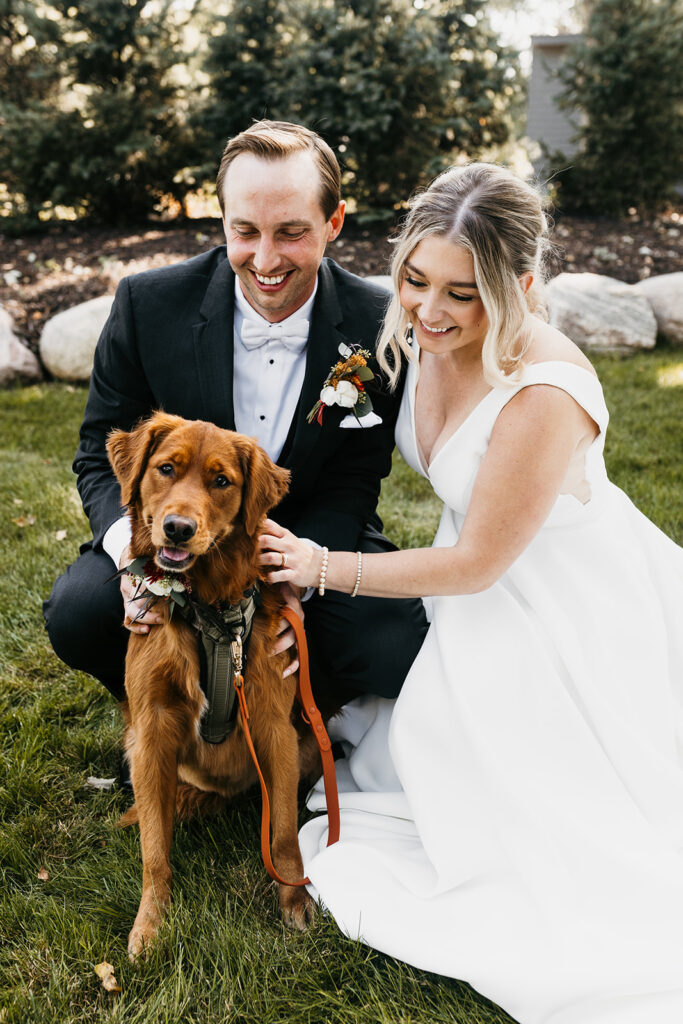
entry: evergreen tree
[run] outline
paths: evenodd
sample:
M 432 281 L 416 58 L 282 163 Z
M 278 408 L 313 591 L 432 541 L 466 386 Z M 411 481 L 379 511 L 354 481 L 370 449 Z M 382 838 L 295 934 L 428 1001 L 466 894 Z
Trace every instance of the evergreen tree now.
M 570 158 L 560 152 L 549 155 L 554 167 L 572 165 L 558 176 L 558 202 L 563 209 L 577 209 L 599 214 L 623 214 L 632 206 L 651 212 L 662 206 L 671 196 L 675 184 L 683 175 L 683 5 L 680 0 L 591 0 L 584 40 L 573 52 L 560 75 L 565 86 L 560 105 L 571 112 L 579 112 L 582 124 L 577 133 L 578 153 Z
M 45 16 L 40 4 L 26 0 L 0 0 L 0 95 L 3 103 L 18 106 L 32 101 L 45 99 L 59 83 L 60 69 L 58 54 L 58 45 L 60 38 L 58 26 Z
M 285 0 L 233 0 L 229 13 L 223 18 L 221 31 L 215 31 L 218 23 L 212 11 L 206 26 L 214 30 L 209 32 L 204 67 L 210 81 L 203 103 L 195 105 L 192 118 L 192 129 L 201 165 L 197 169 L 197 177 L 211 180 L 215 176 L 220 156 L 227 140 L 261 118 L 289 120 L 286 74 L 287 55 L 295 35 L 294 21 Z
M 295 121 L 317 130 L 339 154 L 344 174 L 345 194 L 353 198 L 361 215 L 393 216 L 396 206 L 421 182 L 429 178 L 460 153 L 475 157 L 486 147 L 508 138 L 511 106 L 519 91 L 516 56 L 499 46 L 483 14 L 484 0 L 439 0 L 419 6 L 404 0 L 302 0 L 289 7 L 286 0 L 234 0 L 223 31 L 211 40 L 206 69 L 209 75 L 208 101 L 197 122 L 204 151 L 219 153 L 226 139 L 262 116 Z
M 447 115 L 447 93 L 445 85 L 450 68 L 448 52 L 438 46 L 438 27 L 430 12 L 399 0 L 356 0 L 351 4 L 332 4 L 317 0 L 300 9 L 299 45 L 290 62 L 289 84 L 293 119 L 302 121 L 320 132 L 339 154 L 344 172 L 345 190 L 354 199 L 360 212 L 392 216 L 397 202 L 407 197 L 437 152 L 442 125 Z
M 46 94 L 32 93 L 26 103 L 13 99 L 0 105 L 0 161 L 8 168 L 9 190 L 23 195 L 22 211 L 31 218 L 62 204 L 106 223 L 133 219 L 150 211 L 163 195 L 174 194 L 181 199 L 183 190 L 174 179 L 188 157 L 188 139 L 178 109 L 180 91 L 171 74 L 179 56 L 179 38 L 170 0 L 52 0 L 43 13 L 41 30 L 34 39 L 39 63 L 48 64 L 46 55 L 54 54 L 52 87 Z M 44 31 L 49 22 L 51 37 Z
M 440 45 L 450 56 L 450 73 L 448 77 L 448 116 L 440 147 L 447 152 L 456 149 L 473 159 L 490 147 L 504 144 L 510 138 L 514 119 L 520 114 L 524 92 L 517 52 L 499 43 L 486 14 L 487 0 L 437 0 L 435 10 L 440 32 Z

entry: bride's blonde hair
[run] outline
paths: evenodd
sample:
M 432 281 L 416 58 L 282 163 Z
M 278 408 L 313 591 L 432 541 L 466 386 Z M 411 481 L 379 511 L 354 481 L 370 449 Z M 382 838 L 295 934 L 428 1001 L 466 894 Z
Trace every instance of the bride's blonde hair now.
M 548 319 L 541 297 L 543 264 L 547 248 L 548 224 L 541 197 L 535 188 L 504 168 L 489 163 L 472 163 L 445 171 L 425 190 L 416 194 L 409 203 L 409 212 L 397 238 L 391 264 L 393 298 L 388 308 L 377 349 L 379 363 L 394 389 L 400 376 L 402 357 L 413 358 L 410 342 L 410 321 L 399 300 L 399 291 L 405 276 L 405 264 L 420 242 L 431 235 L 438 235 L 468 250 L 473 258 L 475 279 L 488 321 L 488 329 L 483 345 L 482 360 L 485 379 L 492 386 L 515 381 L 521 369 L 530 334 L 529 313 Z M 527 273 L 533 274 L 533 283 L 525 295 L 519 279 Z

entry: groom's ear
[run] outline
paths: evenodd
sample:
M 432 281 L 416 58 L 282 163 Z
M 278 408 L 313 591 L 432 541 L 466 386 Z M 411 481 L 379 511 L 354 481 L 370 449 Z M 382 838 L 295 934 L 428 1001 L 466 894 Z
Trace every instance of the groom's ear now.
M 341 231 L 344 221 L 346 205 L 345 201 L 341 200 L 338 206 L 328 221 L 329 229 L 328 242 L 334 241 L 338 236 Z

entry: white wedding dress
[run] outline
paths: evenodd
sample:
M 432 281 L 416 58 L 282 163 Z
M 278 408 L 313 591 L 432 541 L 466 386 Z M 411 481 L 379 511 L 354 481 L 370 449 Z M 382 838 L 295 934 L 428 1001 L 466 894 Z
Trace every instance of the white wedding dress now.
M 365 697 L 349 706 L 335 724 L 350 754 L 338 764 L 342 815 L 340 843 L 326 849 L 326 816 L 311 819 L 300 832 L 304 863 L 313 888 L 345 933 L 420 968 L 464 980 L 523 1024 L 683 1024 L 683 550 L 658 530 L 606 476 L 602 453 L 608 416 L 599 382 L 589 371 L 564 361 L 528 366 L 518 387 L 491 390 L 425 468 L 417 451 L 414 418 L 417 364 L 410 365 L 397 431 L 397 444 L 410 465 L 427 478 L 445 506 L 434 546 L 449 547 L 457 541 L 478 469 L 500 410 L 521 387 L 541 383 L 564 389 L 587 411 L 601 429 L 585 458 L 590 501 L 561 494 L 539 534 L 503 577 L 485 593 L 428 599 L 431 627 L 397 702 Z M 324 800 L 316 786 L 308 806 L 324 810 Z

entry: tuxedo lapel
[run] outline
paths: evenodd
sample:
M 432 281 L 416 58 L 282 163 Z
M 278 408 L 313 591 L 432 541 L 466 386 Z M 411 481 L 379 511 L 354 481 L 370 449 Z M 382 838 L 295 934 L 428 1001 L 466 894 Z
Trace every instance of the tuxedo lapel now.
M 290 469 L 294 463 L 305 463 L 310 452 L 333 421 L 336 426 L 341 418 L 341 409 L 335 406 L 325 409 L 325 428 L 316 422 L 308 424 L 307 416 L 317 401 L 324 382 L 334 364 L 340 358 L 338 348 L 341 343 L 348 343 L 347 339 L 338 326 L 343 319 L 336 288 L 330 271 L 323 261 L 319 272 L 318 285 L 307 346 L 305 374 L 300 397 L 290 435 L 278 462 Z
M 203 417 L 220 427 L 234 430 L 233 374 L 234 275 L 227 258 L 220 263 L 212 277 L 200 308 L 200 321 L 193 326 L 196 367 L 201 390 Z

